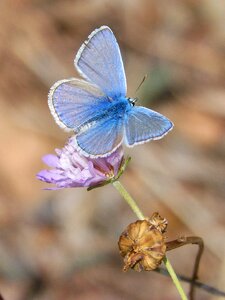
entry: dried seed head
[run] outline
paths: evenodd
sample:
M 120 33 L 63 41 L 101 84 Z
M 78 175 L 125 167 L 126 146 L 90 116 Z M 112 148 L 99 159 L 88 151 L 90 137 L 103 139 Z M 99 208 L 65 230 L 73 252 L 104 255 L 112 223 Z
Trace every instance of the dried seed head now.
M 160 264 L 166 252 L 166 246 L 162 232 L 161 232 L 147 220 L 141 220 L 131 223 L 127 228 L 121 235 L 118 243 L 120 251 L 120 253 L 124 258 L 124 271 L 127 271 L 130 267 L 139 272 L 143 270 L 149 271 L 156 269 Z
M 161 217 L 158 212 L 154 212 L 156 213 L 153 213 L 151 217 L 148 220 L 152 225 L 162 233 L 164 233 L 165 232 L 167 228 L 168 222 L 165 218 Z

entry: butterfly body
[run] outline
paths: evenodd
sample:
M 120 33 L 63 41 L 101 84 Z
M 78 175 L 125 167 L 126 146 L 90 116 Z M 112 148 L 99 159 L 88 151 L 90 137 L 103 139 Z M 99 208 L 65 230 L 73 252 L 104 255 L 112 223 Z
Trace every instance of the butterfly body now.
M 76 132 L 79 133 L 83 132 L 89 128 L 94 124 L 100 122 L 98 121 L 106 120 L 110 118 L 114 119 L 115 121 L 118 119 L 122 119 L 124 123 L 124 119 L 126 115 L 126 114 L 132 107 L 131 103 L 128 100 L 128 98 L 121 97 L 121 98 L 115 100 L 113 99 L 109 99 L 109 102 L 105 104 L 99 105 L 99 112 L 98 114 L 94 116 L 89 118 L 88 121 L 85 122 L 79 126 Z
M 123 97 L 121 97 L 115 100 L 114 98 L 113 101 L 112 101 L 110 106 L 108 109 L 105 113 L 107 115 L 117 119 L 117 118 L 121 118 L 123 119 L 128 111 L 131 109 L 131 105 L 127 98 Z
M 91 33 L 88 40 L 82 45 L 75 58 L 75 64 L 78 71 L 85 80 L 73 78 L 62 80 L 55 83 L 50 90 L 49 94 L 48 103 L 51 111 L 57 123 L 66 130 L 72 130 L 75 134 L 75 140 L 77 148 L 85 155 L 94 158 L 108 156 L 120 146 L 123 142 L 130 147 L 152 140 L 162 138 L 165 134 L 171 130 L 173 126 L 172 122 L 162 115 L 154 111 L 147 108 L 135 105 L 136 99 L 126 98 L 126 79 L 119 47 L 110 27 L 103 26 Z

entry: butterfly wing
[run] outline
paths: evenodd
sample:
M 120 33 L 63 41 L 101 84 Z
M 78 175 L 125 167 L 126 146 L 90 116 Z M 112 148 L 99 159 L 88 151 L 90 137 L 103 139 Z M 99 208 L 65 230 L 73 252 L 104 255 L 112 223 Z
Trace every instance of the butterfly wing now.
M 115 97 L 125 96 L 127 90 L 125 73 L 121 55 L 119 47 L 115 37 L 113 33 L 110 28 L 106 26 L 102 26 L 91 33 L 88 38 L 84 43 L 79 50 L 77 54 L 74 62 L 77 69 L 82 76 L 89 81 L 96 84 L 107 96 L 111 97 Z
M 125 141 L 127 146 L 131 147 L 135 145 L 162 138 L 166 134 L 173 128 L 173 123 L 168 119 L 164 116 L 152 110 L 139 106 L 135 106 L 125 115 Z
M 105 109 L 109 106 L 111 102 L 109 100 L 96 86 L 85 81 L 74 78 L 59 81 L 54 84 L 50 90 L 48 98 L 48 102 L 50 110 L 57 124 L 61 127 L 68 131 L 73 130 L 76 132 L 79 132 L 80 128 L 89 122 L 92 118 L 96 118 L 99 114 L 100 111 Z
M 116 119 L 114 115 L 114 117 L 107 116 L 92 123 L 91 124 L 90 128 L 80 133 L 76 136 L 76 140 L 78 148 L 80 148 L 82 153 L 87 156 L 94 158 L 99 157 L 104 157 L 109 155 L 117 149 L 121 144 L 123 140 L 124 126 L 123 119 L 121 118 Z

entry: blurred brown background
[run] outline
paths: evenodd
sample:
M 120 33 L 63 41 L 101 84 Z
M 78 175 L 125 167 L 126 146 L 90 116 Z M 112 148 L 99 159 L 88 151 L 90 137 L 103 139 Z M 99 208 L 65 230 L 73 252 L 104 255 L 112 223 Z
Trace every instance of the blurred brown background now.
M 64 145 L 67 135 L 54 122 L 47 105 L 47 94 L 50 86 L 57 80 L 77 75 L 73 62 L 75 54 L 90 32 L 101 25 L 109 25 L 116 35 L 121 48 L 127 75 L 129 96 L 134 96 L 137 87 L 145 74 L 149 75 L 137 94 L 141 104 L 155 109 L 169 117 L 175 124 L 175 129 L 162 140 L 125 150 L 133 159 L 121 180 L 138 202 L 146 215 L 151 215 L 153 211 L 158 211 L 169 220 L 168 240 L 184 235 L 198 235 L 204 239 L 206 247 L 199 273 L 201 281 L 224 290 L 225 282 L 224 200 L 225 188 L 225 141 L 224 137 L 225 113 L 225 1 L 205 1 L 184 0 L 156 1 L 150 0 L 79 1 L 65 0 L 1 0 L 0 5 L 0 185 L 0 291 L 5 298 L 10 300 L 113 299 L 180 299 L 170 279 L 154 272 L 148 273 L 122 272 L 122 261 L 117 250 L 117 239 L 128 223 L 137 219 L 111 185 L 89 192 L 84 189 L 75 189 L 56 191 L 42 191 L 46 184 L 36 181 L 35 174 L 42 168 L 41 157 Z M 196 252 L 195 246 L 188 246 L 169 253 L 169 257 L 177 272 L 190 277 Z M 196 299 L 219 299 L 198 289 Z M 189 285 L 184 283 L 185 291 Z

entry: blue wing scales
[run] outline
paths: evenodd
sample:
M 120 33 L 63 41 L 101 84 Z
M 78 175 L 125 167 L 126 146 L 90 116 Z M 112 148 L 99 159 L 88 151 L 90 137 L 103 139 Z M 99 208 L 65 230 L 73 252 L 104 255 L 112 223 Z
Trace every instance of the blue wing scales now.
M 77 145 L 82 151 L 84 155 L 92 157 L 102 157 L 110 155 L 113 152 L 120 146 L 123 140 L 124 127 L 123 124 L 123 119 L 121 118 L 116 119 L 109 116 L 107 117 L 92 123 L 90 127 L 83 132 L 79 133 L 76 137 Z
M 135 106 L 125 115 L 125 141 L 127 146 L 131 147 L 135 145 L 147 142 L 151 140 L 159 139 L 169 132 L 173 127 L 173 123 L 168 119 L 164 116 L 152 110 L 139 106 Z
M 115 37 L 113 33 L 110 28 L 106 26 L 102 26 L 91 33 L 88 39 L 81 47 L 77 54 L 74 62 L 77 69 L 82 76 L 89 81 L 97 85 L 107 96 L 112 97 L 116 97 L 125 96 L 127 90 L 125 73 L 121 55 L 119 47 Z

